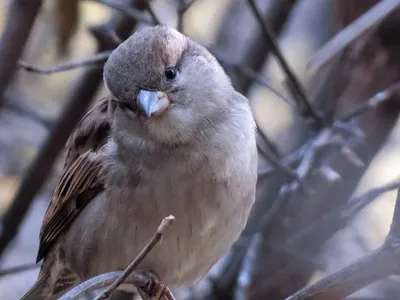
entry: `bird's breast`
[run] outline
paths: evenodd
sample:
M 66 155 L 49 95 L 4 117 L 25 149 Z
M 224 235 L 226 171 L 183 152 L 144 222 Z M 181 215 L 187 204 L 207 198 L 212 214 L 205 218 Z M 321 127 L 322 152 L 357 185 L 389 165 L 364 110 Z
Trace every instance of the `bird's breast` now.
M 211 178 L 207 179 L 200 174 L 181 172 L 149 172 L 142 169 L 140 182 L 132 189 L 115 190 L 109 194 L 109 198 L 107 212 L 108 218 L 113 220 L 113 231 L 108 224 L 107 238 L 115 240 L 110 244 L 119 245 L 119 249 L 125 249 L 118 255 L 123 258 L 118 262 L 127 265 L 133 256 L 137 254 L 154 233 L 161 220 L 168 215 L 174 215 L 176 219 L 173 225 L 167 231 L 160 246 L 154 249 L 143 263 L 142 267 L 146 269 L 154 269 L 168 284 L 177 285 L 193 281 L 205 274 L 215 261 L 229 249 L 240 233 L 246 221 L 248 212 L 251 202 L 244 199 L 241 192 L 234 192 L 237 185 L 236 179 L 232 178 L 219 181 Z

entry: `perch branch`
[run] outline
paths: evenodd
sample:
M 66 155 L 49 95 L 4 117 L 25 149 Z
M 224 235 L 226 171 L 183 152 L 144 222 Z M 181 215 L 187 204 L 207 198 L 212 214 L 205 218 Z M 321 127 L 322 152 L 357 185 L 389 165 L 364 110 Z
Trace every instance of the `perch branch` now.
M 338 33 L 332 38 L 320 49 L 310 57 L 308 64 L 308 69 L 310 73 L 314 73 L 326 64 L 342 51 L 346 47 L 357 38 L 370 29 L 377 26 L 380 22 L 396 9 L 400 4 L 400 0 L 385 0 L 379 2 L 365 13 L 358 18 L 344 29 Z
M 87 294 L 103 288 L 108 287 L 105 291 L 95 298 L 95 300 L 106 299 L 126 280 L 137 287 L 148 286 L 150 279 L 143 273 L 134 271 L 139 264 L 152 250 L 160 241 L 164 232 L 168 226 L 170 226 L 174 220 L 174 216 L 169 216 L 163 219 L 157 230 L 147 244 L 142 250 L 134 259 L 124 271 L 118 271 L 100 275 L 90 279 L 80 284 L 62 296 L 59 300 L 71 300 L 78 299 Z
M 171 215 L 163 219 L 156 232 L 148 243 L 132 262 L 130 264 L 116 281 L 105 290 L 102 294 L 95 298 L 95 300 L 103 300 L 108 298 L 114 290 L 116 290 L 121 283 L 133 272 L 139 264 L 148 254 L 152 250 L 156 244 L 158 244 L 166 228 L 171 225 L 174 220 L 174 216 Z
M 3 96 L 5 90 L 12 79 L 16 69 L 17 62 L 23 51 L 27 42 L 35 21 L 36 17 L 40 10 L 42 4 L 42 0 L 32 0 L 28 1 L 22 0 L 15 0 L 10 2 L 10 8 L 4 30 L 0 40 L 0 62 L 1 60 L 0 69 L 0 109 L 2 108 Z

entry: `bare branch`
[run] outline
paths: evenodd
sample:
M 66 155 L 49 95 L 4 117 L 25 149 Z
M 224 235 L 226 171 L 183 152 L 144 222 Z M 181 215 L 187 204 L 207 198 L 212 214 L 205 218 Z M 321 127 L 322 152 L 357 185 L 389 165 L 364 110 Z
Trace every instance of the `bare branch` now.
M 369 99 L 368 100 L 363 102 L 360 106 L 338 118 L 338 121 L 345 122 L 349 121 L 354 118 L 359 116 L 364 113 L 368 110 L 372 108 L 374 108 L 379 104 L 386 101 L 391 99 L 394 96 L 400 92 L 400 83 L 398 82 L 397 82 L 384 90 L 377 93 Z
M 371 254 L 363 258 L 343 269 L 326 277 L 307 287 L 301 290 L 292 296 L 289 297 L 285 300 L 321 300 L 325 299 L 336 300 L 341 300 L 362 288 L 376 281 L 389 275 L 393 272 L 395 264 L 387 259 L 389 254 L 385 248 L 380 248 Z
M 0 256 L 5 250 L 7 246 L 17 233 L 19 227 L 35 196 L 42 186 L 50 173 L 54 162 L 60 152 L 63 148 L 68 137 L 77 123 L 81 119 L 93 97 L 100 87 L 103 80 L 103 74 L 102 69 L 92 69 L 85 70 L 77 81 L 67 98 L 66 103 L 66 107 L 63 109 L 59 118 L 54 125 L 53 130 L 26 173 L 10 206 L 5 213 L 2 219 L 2 229 L 0 237 Z M 108 50 L 116 45 L 110 41 L 107 33 L 112 29 L 125 38 L 129 36 L 136 23 L 131 19 L 119 18 L 119 21 L 112 20 L 104 26 L 100 26 L 97 30 L 92 30 L 98 42 L 99 51 Z
M 299 180 L 297 174 L 287 166 L 283 164 L 275 157 L 267 151 L 266 151 L 258 145 L 257 144 L 257 148 L 260 154 L 267 160 L 268 160 L 275 169 L 280 171 L 291 179 L 295 180 Z
M 346 226 L 360 211 L 382 194 L 400 187 L 400 178 L 391 181 L 384 185 L 370 190 L 359 196 L 348 200 L 345 204 L 322 217 L 314 223 L 300 232 L 289 238 L 287 240 L 285 248 L 289 253 L 293 252 L 292 249 L 296 249 L 298 251 L 306 246 L 309 248 L 310 244 L 322 244 L 327 240 L 335 233 Z
M 142 11 L 131 6 L 129 6 L 120 1 L 108 0 L 90 0 L 98 3 L 116 10 L 128 17 L 135 19 L 137 21 L 143 22 L 149 24 L 154 24 L 154 20 L 151 18 L 149 16 L 146 12 Z
M 156 232 L 148 243 L 132 262 L 130 264 L 116 281 L 107 288 L 102 294 L 95 298 L 95 300 L 103 300 L 108 298 L 114 290 L 118 288 L 119 285 L 131 274 L 133 270 L 135 270 L 138 265 L 159 242 L 166 228 L 171 225 L 174 220 L 174 216 L 171 215 L 163 219 Z
M 31 263 L 27 263 L 29 264 L 25 264 L 11 267 L 3 269 L 0 270 L 0 277 L 5 276 L 11 275 L 17 273 L 28 271 L 30 270 L 39 268 L 41 265 L 42 264 Z
M 149 285 L 151 279 L 142 272 L 136 272 L 134 271 L 139 264 L 152 250 L 160 241 L 166 228 L 171 225 L 175 218 L 173 216 L 169 216 L 164 218 L 153 236 L 139 254 L 134 259 L 124 271 L 120 271 L 112 272 L 100 275 L 81 283 L 62 296 L 59 300 L 70 300 L 79 299 L 85 295 L 103 288 L 108 287 L 105 291 L 95 298 L 95 300 L 106 299 L 110 297 L 111 293 L 117 289 L 124 281 L 137 287 L 138 288 L 144 287 Z M 167 296 L 168 299 L 174 299 L 172 295 L 172 298 Z
M 302 86 L 289 66 L 279 48 L 271 31 L 265 23 L 256 5 L 254 0 L 248 0 L 251 9 L 262 29 L 264 37 L 271 49 L 271 51 L 284 71 L 290 84 L 296 92 L 295 94 L 299 107 L 304 115 L 308 117 L 312 117 L 318 126 L 324 125 L 326 123 L 323 119 L 313 106 L 307 97 L 303 87 Z
M 152 19 L 153 24 L 156 25 L 160 25 L 162 24 L 158 17 L 157 16 L 152 8 L 150 3 L 146 0 L 145 2 L 147 7 L 147 11 L 148 11 Z
M 3 93 L 12 79 L 16 68 L 17 62 L 21 55 L 26 44 L 37 15 L 42 5 L 42 0 L 33 0 L 29 1 L 21 0 L 10 1 L 10 8 L 4 30 L 0 40 L 0 106 L 1 110 Z
M 183 27 L 183 19 L 186 12 L 192 5 L 196 0 L 181 0 L 180 3 L 178 10 L 178 23 L 177 27 L 178 31 L 183 32 L 184 28 Z
M 86 58 L 73 61 L 63 64 L 59 64 L 54 66 L 44 67 L 31 64 L 21 60 L 18 62 L 18 66 L 29 72 L 33 72 L 41 74 L 48 74 L 52 73 L 68 71 L 77 68 L 88 66 L 98 65 L 105 62 L 108 58 L 112 51 L 108 50 L 94 54 Z
M 277 89 L 273 88 L 271 84 L 267 82 L 268 81 L 250 68 L 244 66 L 233 62 L 216 51 L 213 47 L 205 46 L 215 57 L 224 68 L 229 68 L 239 72 L 243 75 L 250 79 L 255 83 L 268 89 L 274 94 L 281 99 L 292 109 L 295 110 L 297 109 L 294 104 L 292 100 L 278 91 Z
M 400 218 L 400 190 L 398 190 L 396 205 L 392 222 L 392 226 L 384 245 L 365 257 L 342 269 L 317 281 L 309 286 L 302 289 L 287 299 L 288 300 L 315 299 L 342 299 L 350 295 L 364 287 L 376 281 L 393 274 L 399 274 L 400 270 L 400 264 L 396 263 L 400 260 L 400 227 L 397 225 Z
M 346 47 L 357 38 L 370 29 L 377 26 L 385 18 L 391 13 L 397 9 L 400 4 L 400 0 L 383 0 L 385 1 L 380 1 L 374 6 L 344 29 L 338 33 L 311 57 L 308 64 L 308 68 L 309 72 L 314 73 L 326 64 L 337 55 Z

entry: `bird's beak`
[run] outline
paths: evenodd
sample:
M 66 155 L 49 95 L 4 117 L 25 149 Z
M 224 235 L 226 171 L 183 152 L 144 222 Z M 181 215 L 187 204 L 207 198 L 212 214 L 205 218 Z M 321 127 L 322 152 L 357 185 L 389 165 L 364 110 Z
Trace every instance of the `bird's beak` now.
M 153 91 L 144 90 L 140 90 L 138 95 L 136 99 L 136 102 L 140 110 L 144 112 L 144 113 L 148 118 L 161 115 L 170 105 L 170 101 L 167 94 L 165 92 Z

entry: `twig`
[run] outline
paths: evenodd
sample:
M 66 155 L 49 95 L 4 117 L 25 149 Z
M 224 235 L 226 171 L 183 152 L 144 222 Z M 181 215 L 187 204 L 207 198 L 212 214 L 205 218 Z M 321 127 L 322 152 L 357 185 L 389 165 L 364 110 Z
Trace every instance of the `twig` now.
M 104 300 L 108 298 L 114 290 L 118 288 L 122 283 L 136 268 L 139 264 L 148 254 L 152 250 L 156 244 L 158 244 L 166 228 L 171 225 L 174 220 L 174 216 L 171 215 L 163 219 L 156 232 L 148 243 L 132 262 L 129 265 L 117 280 L 106 289 L 102 294 L 95 298 L 95 300 Z
M 298 191 L 299 187 L 304 187 L 303 183 L 306 177 L 308 176 L 312 169 L 318 156 L 318 153 L 326 146 L 330 145 L 330 140 L 334 132 L 332 128 L 324 128 L 315 136 L 309 139 L 304 145 L 303 155 L 298 166 L 295 171 L 296 175 L 296 180 L 292 180 L 292 181 L 283 185 L 280 190 L 279 197 L 274 203 L 270 210 L 262 217 L 261 222 L 261 228 L 265 229 L 269 227 L 271 223 L 275 220 L 274 218 L 279 210 L 283 209 L 293 194 Z
M 160 25 L 162 24 L 158 17 L 157 16 L 152 8 L 151 4 L 146 0 L 145 1 L 147 8 L 147 10 L 149 13 L 152 19 L 153 24 L 156 25 Z
M 397 82 L 384 90 L 377 93 L 369 99 L 356 108 L 346 113 L 342 116 L 338 118 L 338 121 L 345 122 L 347 122 L 354 118 L 359 116 L 364 113 L 368 110 L 375 107 L 379 104 L 386 101 L 391 99 L 394 95 L 400 92 L 400 83 L 398 82 Z
M 99 53 L 87 57 L 87 58 L 71 61 L 67 63 L 54 65 L 55 66 L 44 67 L 27 63 L 28 62 L 20 61 L 18 62 L 19 67 L 24 69 L 29 72 L 33 72 L 41 74 L 48 74 L 52 73 L 68 71 L 77 68 L 94 65 L 100 64 L 105 62 L 112 51 L 104 51 Z M 256 83 L 267 88 L 278 97 L 280 98 L 293 109 L 295 109 L 293 102 L 281 93 L 274 88 L 264 79 L 255 72 L 250 69 L 231 62 L 213 53 L 221 64 L 237 70 L 250 79 L 252 79 Z M 209 49 L 211 52 L 213 51 Z
M 257 271 L 257 265 L 256 260 L 261 249 L 263 241 L 263 237 L 261 233 L 257 233 L 252 236 L 246 252 L 245 257 L 242 262 L 241 270 L 239 273 L 237 280 L 237 287 L 235 293 L 235 299 L 241 300 L 244 299 L 248 299 L 247 294 L 248 290 L 253 282 L 254 273 Z
M 132 18 L 138 21 L 150 24 L 154 24 L 154 19 L 150 18 L 148 14 L 142 11 L 131 6 L 129 6 L 120 1 L 108 0 L 90 0 L 98 3 L 116 10 L 128 17 Z
M 280 171 L 284 174 L 291 179 L 295 180 L 299 180 L 297 174 L 287 166 L 280 163 L 280 161 L 275 157 L 258 145 L 257 144 L 257 148 L 259 152 L 264 158 L 268 160 L 275 169 Z
M 3 93 L 12 79 L 16 69 L 17 62 L 23 52 L 35 20 L 37 15 L 40 10 L 42 4 L 42 0 L 32 0 L 28 1 L 22 0 L 15 0 L 10 2 L 10 9 L 8 13 L 8 16 L 3 33 L 0 39 L 0 62 L 1 60 L 0 69 L 0 111 L 2 107 Z
M 312 117 L 318 126 L 324 125 L 325 122 L 320 115 L 315 109 L 307 97 L 304 89 L 289 66 L 279 48 L 275 40 L 271 31 L 265 23 L 256 5 L 254 0 L 248 0 L 249 5 L 263 32 L 264 37 L 271 49 L 272 54 L 275 56 L 278 62 L 284 71 L 291 85 L 296 92 L 296 99 L 301 110 L 304 115 Z
M 384 193 L 396 189 L 400 188 L 400 178 L 396 178 L 388 183 L 376 188 L 370 190 L 359 196 L 349 200 L 345 204 L 322 217 L 308 227 L 288 238 L 285 247 L 284 245 L 285 251 L 290 253 L 295 252 L 300 252 L 304 245 L 311 249 L 310 245 L 320 246 L 334 234 L 344 227 L 364 208 L 378 197 Z
M 295 105 L 294 105 L 292 100 L 278 91 L 277 89 L 273 88 L 271 84 L 267 82 L 268 81 L 250 68 L 244 66 L 233 62 L 228 59 L 219 53 L 212 47 L 208 46 L 205 47 L 212 53 L 222 66 L 226 68 L 230 68 L 240 72 L 241 74 L 255 82 L 255 83 L 268 89 L 274 94 L 281 99 L 292 109 L 296 109 Z
M 4 107 L 9 110 L 21 115 L 27 117 L 36 122 L 40 124 L 47 129 L 52 129 L 54 122 L 54 120 L 44 116 L 36 110 L 33 106 L 29 104 L 27 99 L 23 99 L 20 95 L 13 94 L 7 91 L 4 96 Z
M 323 278 L 299 291 L 286 300 L 316 299 L 341 299 L 378 280 L 393 274 L 400 274 L 400 265 L 398 262 L 400 258 L 400 229 L 399 225 L 400 217 L 400 188 L 397 194 L 397 198 L 390 231 L 385 241 L 384 245 L 376 250 L 371 254 L 336 272 Z
M 377 93 L 369 99 L 354 109 L 344 114 L 331 124 L 331 127 L 327 127 L 334 130 L 339 129 L 347 129 L 347 131 L 351 130 L 351 133 L 359 136 L 363 135 L 357 130 L 351 129 L 347 124 L 354 119 L 361 116 L 368 111 L 373 108 L 380 104 L 389 100 L 395 95 L 399 92 L 400 87 L 400 83 L 395 83 L 386 89 L 382 91 Z M 297 163 L 304 156 L 307 144 L 310 141 L 307 141 L 302 147 L 286 156 L 278 163 L 286 167 L 293 164 Z M 276 171 L 276 168 L 269 168 L 258 173 L 259 177 L 263 177 L 268 176 L 272 174 Z
M 311 57 L 308 63 L 308 69 L 310 73 L 314 73 L 326 64 L 337 55 L 346 47 L 357 38 L 370 29 L 377 26 L 385 18 L 397 8 L 400 4 L 400 0 L 385 0 L 383 1 L 379 1 L 374 6 L 337 34 L 332 38 L 320 49 Z
M 343 269 L 323 278 L 315 283 L 301 290 L 285 300 L 321 300 L 325 299 L 336 300 L 341 300 L 368 285 L 391 274 L 395 269 L 393 261 L 388 261 L 389 252 L 384 248 L 380 248 L 372 253 Z
M 68 71 L 77 68 L 88 66 L 97 65 L 105 62 L 108 58 L 112 51 L 108 50 L 94 54 L 86 58 L 73 61 L 63 64 L 59 64 L 54 66 L 44 67 L 31 64 L 21 60 L 18 62 L 18 66 L 29 72 L 33 72 L 41 74 L 48 74 L 52 73 Z
M 182 32 L 182 34 L 184 29 L 183 26 L 183 21 L 184 15 L 186 12 L 192 5 L 196 0 L 181 0 L 179 5 L 178 12 L 178 23 L 177 27 L 178 31 Z
M 68 96 L 66 102 L 67 103 L 48 138 L 25 175 L 10 206 L 4 215 L 2 221 L 2 229 L 0 237 L 0 257 L 9 243 L 15 236 L 21 223 L 35 196 L 44 183 L 48 175 L 51 172 L 54 161 L 64 146 L 67 139 L 73 129 L 85 112 L 89 104 L 101 85 L 103 78 L 103 74 L 102 69 L 87 69 L 77 81 L 74 88 Z M 119 18 L 118 14 L 118 20 L 112 18 L 110 22 L 107 26 L 116 30 L 116 32 L 125 38 L 129 35 L 136 24 L 136 22 L 129 19 Z M 99 46 L 99 51 L 103 51 L 116 45 L 109 40 L 104 38 L 100 29 L 96 32 L 96 36 Z M 101 27 L 104 31 L 107 28 Z
M 260 127 L 257 121 L 256 119 L 256 121 L 257 131 L 265 144 L 266 144 L 271 152 L 275 155 L 277 159 L 281 159 L 282 157 L 282 155 L 279 150 L 277 146 L 264 132 Z
M 34 160 L 27 173 L 26 173 L 10 206 L 4 215 L 2 221 L 3 229 L 0 236 L 0 257 L 6 247 L 15 235 L 22 220 L 29 208 L 32 201 L 50 173 L 54 162 L 60 152 L 63 148 L 68 137 L 75 125 L 83 115 L 93 96 L 102 80 L 102 76 L 97 76 L 94 72 L 98 73 L 97 70 L 88 70 L 87 76 L 84 75 L 75 88 L 60 116 L 56 122 L 52 131 Z
M 28 271 L 30 270 L 39 268 L 42 265 L 34 263 L 33 263 L 30 263 L 26 264 L 15 266 L 0 270 L 0 277 L 1 277 L 14 274 L 17 273 Z

